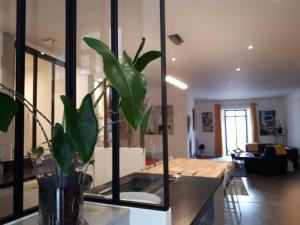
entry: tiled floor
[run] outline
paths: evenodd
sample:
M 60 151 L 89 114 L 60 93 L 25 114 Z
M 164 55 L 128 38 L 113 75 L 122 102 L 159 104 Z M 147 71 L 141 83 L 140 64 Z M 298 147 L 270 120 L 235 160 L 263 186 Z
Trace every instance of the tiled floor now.
M 300 171 L 292 173 L 278 177 L 267 177 L 251 175 L 246 178 L 243 178 L 244 183 L 249 194 L 248 196 L 239 196 L 242 215 L 241 225 L 300 225 Z

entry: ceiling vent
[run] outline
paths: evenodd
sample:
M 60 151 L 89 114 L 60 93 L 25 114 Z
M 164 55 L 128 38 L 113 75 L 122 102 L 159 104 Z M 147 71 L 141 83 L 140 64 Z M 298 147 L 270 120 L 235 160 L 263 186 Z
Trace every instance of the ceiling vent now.
M 176 45 L 182 45 L 180 44 L 184 43 L 184 41 L 179 34 L 170 34 L 172 35 L 168 35 L 168 38 Z

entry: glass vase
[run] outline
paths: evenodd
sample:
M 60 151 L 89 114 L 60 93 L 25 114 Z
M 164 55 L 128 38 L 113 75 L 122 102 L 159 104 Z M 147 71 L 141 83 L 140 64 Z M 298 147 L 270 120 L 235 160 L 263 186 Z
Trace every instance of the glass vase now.
M 63 174 L 63 172 L 57 168 L 54 158 L 50 155 L 41 159 L 34 160 L 34 169 L 37 176 L 37 180 L 39 188 L 39 216 L 38 225 L 85 225 L 89 224 L 85 221 L 83 205 L 84 207 L 84 191 L 85 169 L 84 167 L 79 167 L 71 173 L 67 175 Z

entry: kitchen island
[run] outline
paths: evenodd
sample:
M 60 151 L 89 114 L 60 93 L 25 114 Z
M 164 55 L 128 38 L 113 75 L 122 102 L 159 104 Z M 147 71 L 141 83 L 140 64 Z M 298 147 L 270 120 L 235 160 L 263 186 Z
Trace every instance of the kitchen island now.
M 222 179 L 218 178 L 207 178 L 195 177 L 183 176 L 174 183 L 170 185 L 170 202 L 172 213 L 172 225 L 224 225 L 224 214 L 222 185 Z
M 200 159 L 175 158 L 177 159 L 170 160 L 169 163 L 169 173 L 170 175 L 174 175 L 179 174 L 177 175 L 193 176 L 202 177 L 215 178 L 219 178 L 223 177 L 224 174 L 226 169 L 231 167 L 232 163 L 233 162 L 224 161 L 220 160 Z M 161 165 L 145 170 L 144 173 L 157 174 L 163 174 L 163 166 L 161 163 Z

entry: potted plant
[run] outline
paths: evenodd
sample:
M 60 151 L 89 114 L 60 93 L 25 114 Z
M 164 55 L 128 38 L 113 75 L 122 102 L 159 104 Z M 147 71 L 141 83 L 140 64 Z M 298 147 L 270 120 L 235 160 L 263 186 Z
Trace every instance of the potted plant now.
M 18 93 L 0 84 L 0 131 L 6 132 L 17 111 L 17 105 L 16 100 L 20 101 L 33 115 L 38 125 L 41 129 L 44 135 L 45 141 L 50 151 L 50 155 L 45 155 L 43 147 L 32 148 L 32 152 L 34 157 L 34 168 L 37 174 L 37 178 L 39 186 L 39 225 L 80 225 L 87 224 L 83 215 L 83 191 L 88 182 L 85 178 L 85 172 L 94 152 L 99 130 L 97 119 L 95 115 L 94 108 L 98 104 L 100 99 L 104 96 L 106 89 L 101 93 L 100 97 L 93 103 L 93 96 L 96 89 L 100 87 L 101 82 L 94 90 L 86 95 L 77 110 L 74 103 L 68 96 L 61 96 L 61 100 L 64 107 L 64 117 L 62 123 L 51 124 L 50 120 L 27 100 Z M 162 53 L 158 51 L 151 51 L 141 54 L 145 43 L 144 37 L 133 60 L 129 57 L 124 50 L 121 63 L 117 58 L 105 44 L 99 40 L 91 38 L 84 38 L 84 42 L 91 48 L 95 50 L 103 59 L 103 67 L 106 81 L 108 82 L 108 86 L 113 88 L 118 92 L 120 99 L 119 112 L 123 114 L 125 119 L 134 130 L 140 129 L 141 145 L 144 146 L 144 136 L 151 111 L 151 107 L 143 111 L 141 106 L 145 98 L 147 90 L 147 79 L 142 73 L 143 69 L 152 61 L 161 57 Z M 51 138 L 48 137 L 40 121 L 41 117 L 50 123 L 52 127 L 52 133 Z

